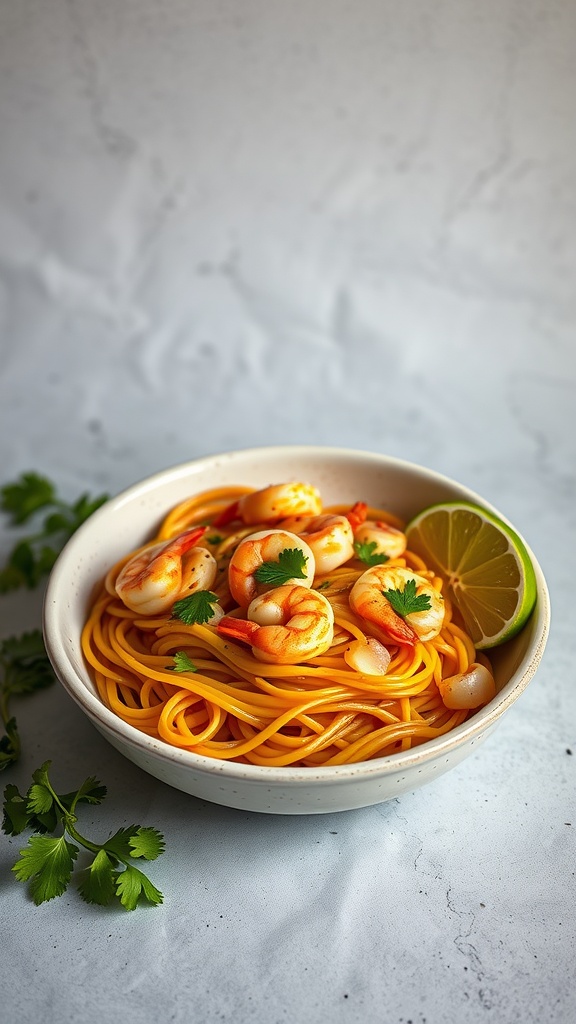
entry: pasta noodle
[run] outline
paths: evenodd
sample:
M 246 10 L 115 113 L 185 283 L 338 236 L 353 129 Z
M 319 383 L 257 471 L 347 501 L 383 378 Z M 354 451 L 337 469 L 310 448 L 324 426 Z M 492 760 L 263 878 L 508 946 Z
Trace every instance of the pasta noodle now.
M 327 572 L 317 572 L 306 595 L 324 595 L 334 619 L 330 644 L 321 652 L 296 663 L 264 662 L 247 643 L 224 631 L 216 620 L 184 622 L 174 614 L 174 601 L 166 611 L 149 613 L 127 606 L 115 587 L 139 552 L 149 552 L 149 544 L 112 566 L 92 605 L 82 635 L 83 651 L 102 703 L 124 721 L 149 736 L 206 757 L 270 767 L 286 766 L 312 768 L 350 764 L 401 752 L 446 733 L 464 721 L 470 711 L 445 707 L 437 684 L 479 662 L 489 667 L 487 659 L 477 654 L 440 579 L 409 549 L 386 560 L 386 569 L 402 569 L 425 579 L 442 605 L 443 619 L 439 632 L 430 639 L 418 639 L 413 643 L 373 641 L 374 631 L 349 603 L 352 588 L 368 569 L 355 550 L 343 564 Z M 212 604 L 231 625 L 247 617 L 230 593 L 230 564 L 241 543 L 261 531 L 278 528 L 268 520 L 246 523 L 239 516 L 227 521 L 226 509 L 239 507 L 240 498 L 255 493 L 249 488 L 229 487 L 202 492 L 177 505 L 165 518 L 151 544 L 160 546 L 198 526 L 202 534 L 193 549 L 215 561 L 215 580 L 208 590 Z M 357 671 L 349 652 L 355 647 L 367 650 L 371 643 L 390 659 L 384 671 Z M 367 508 L 364 516 L 396 534 L 403 524 L 383 509 Z M 321 510 L 324 516 L 346 516 L 350 506 L 340 505 Z

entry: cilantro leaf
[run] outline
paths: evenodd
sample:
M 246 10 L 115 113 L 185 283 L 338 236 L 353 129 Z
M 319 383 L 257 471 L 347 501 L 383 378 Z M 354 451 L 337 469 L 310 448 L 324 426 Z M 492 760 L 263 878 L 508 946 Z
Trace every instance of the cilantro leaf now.
M 30 800 L 31 787 L 26 795 L 22 796 L 16 786 L 9 784 L 4 791 L 2 830 L 8 835 L 18 835 L 26 828 L 30 828 L 39 833 L 55 830 L 59 820 L 59 816 L 53 802 L 49 809 L 37 814 L 32 808 Z
M 131 840 L 138 830 L 138 826 L 134 825 L 121 828 L 102 844 L 102 848 L 112 855 L 118 860 L 127 860 L 131 855 Z
M 10 637 L 0 642 L 0 718 L 4 725 L 5 735 L 0 738 L 0 770 L 7 767 L 18 759 L 20 751 L 20 740 L 16 720 L 10 713 L 10 701 L 13 695 L 24 695 L 46 687 L 54 681 L 55 676 L 45 650 L 41 630 L 34 630 L 18 636 Z
M 209 621 L 214 612 L 213 605 L 218 603 L 218 596 L 210 591 L 206 590 L 199 590 L 186 597 L 175 602 L 172 609 L 172 617 L 179 618 L 185 625 L 199 624 L 203 624 Z
M 426 610 L 431 607 L 431 598 L 427 595 L 416 595 L 416 579 L 407 580 L 403 590 L 392 589 L 382 592 L 398 615 L 404 618 L 411 613 Z
M 280 552 L 278 561 L 265 561 L 254 571 L 254 577 L 258 582 L 275 586 L 281 586 L 295 579 L 306 579 L 305 565 L 308 560 L 300 548 L 287 548 Z
M 18 759 L 20 752 L 20 740 L 16 720 L 13 716 L 4 720 L 5 733 L 0 739 L 0 771 L 8 767 Z
M 24 523 L 38 510 L 53 503 L 55 499 L 55 492 L 52 483 L 47 479 L 33 472 L 24 472 L 16 482 L 4 485 L 0 490 L 0 509 L 10 514 L 12 525 L 20 525 Z
M 112 902 L 115 895 L 117 873 L 114 864 L 106 852 L 102 849 L 97 853 L 92 862 L 85 871 L 82 880 L 78 886 L 81 897 L 88 903 L 105 906 Z
M 73 802 L 74 806 L 79 802 L 95 805 L 100 804 L 104 799 L 107 794 L 107 788 L 101 784 L 95 777 L 92 776 L 87 778 L 76 793 L 75 798 Z
M 27 847 L 20 851 L 21 857 L 12 868 L 19 881 L 31 881 L 30 890 L 36 906 L 63 894 L 67 887 L 79 848 L 67 841 L 64 836 L 58 838 L 36 835 L 30 839 Z
M 50 761 L 46 762 L 32 774 L 33 782 L 24 798 L 13 784 L 5 787 L 3 829 L 7 835 L 16 835 L 28 828 L 35 830 L 12 870 L 19 881 L 30 882 L 30 890 L 35 903 L 39 904 L 62 894 L 68 886 L 80 845 L 93 856 L 81 875 L 79 886 L 80 895 L 86 902 L 105 905 L 116 899 L 127 909 L 134 909 L 141 897 L 156 905 L 163 901 L 162 893 L 130 862 L 137 859 L 154 860 L 165 851 L 164 836 L 154 828 L 132 825 L 120 829 L 103 844 L 95 843 L 81 835 L 77 828 L 76 805 L 82 802 L 99 804 L 106 794 L 106 788 L 91 776 L 74 793 L 56 794 L 49 777 Z M 62 831 L 61 836 L 46 836 L 47 831 L 54 832 L 58 826 Z
M 132 858 L 143 858 L 147 860 L 153 860 L 163 853 L 165 848 L 164 839 L 163 835 L 156 829 L 149 827 L 138 827 L 129 840 Z
M 19 834 L 27 828 L 31 817 L 27 805 L 27 799 L 21 795 L 17 787 L 12 784 L 5 786 L 3 813 L 2 829 L 4 833 L 10 836 L 15 836 Z
M 134 910 L 141 896 L 150 903 L 158 905 L 163 902 L 162 894 L 141 871 L 132 865 L 127 865 L 125 869 L 117 875 L 116 890 L 122 904 L 127 910 Z
M 37 815 L 45 814 L 51 810 L 54 800 L 51 790 L 43 784 L 35 784 L 28 790 L 28 809 L 32 814 Z
M 32 590 L 50 572 L 61 549 L 80 525 L 107 499 L 107 494 L 92 498 L 86 493 L 70 505 L 57 495 L 54 485 L 47 479 L 33 472 L 22 474 L 17 481 L 3 486 L 0 490 L 0 510 L 6 512 L 10 518 L 10 524 L 17 526 L 27 523 L 45 508 L 50 510 L 39 523 L 37 531 L 26 537 L 19 539 L 10 552 L 6 563 L 0 570 L 0 594 L 24 587 Z
M 373 566 L 383 564 L 390 559 L 386 554 L 377 552 L 377 543 L 374 541 L 367 542 L 355 541 L 353 546 L 357 557 L 368 566 Z
M 180 651 L 175 653 L 173 657 L 174 665 L 171 667 L 173 671 L 179 673 L 188 671 L 191 672 L 197 672 L 197 668 L 192 661 L 186 652 Z

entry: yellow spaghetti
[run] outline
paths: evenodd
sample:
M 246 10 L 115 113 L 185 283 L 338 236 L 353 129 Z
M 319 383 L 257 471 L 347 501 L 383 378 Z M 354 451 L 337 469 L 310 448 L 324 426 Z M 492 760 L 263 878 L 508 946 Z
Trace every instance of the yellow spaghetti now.
M 249 621 L 250 610 L 238 600 L 232 573 L 239 550 L 253 549 L 255 534 L 287 529 L 290 537 L 307 535 L 297 529 L 311 520 L 295 506 L 297 518 L 270 514 L 257 521 L 248 513 L 247 496 L 263 493 L 242 487 L 227 487 L 196 494 L 178 505 L 166 516 L 153 540 L 111 567 L 91 607 L 82 635 L 83 651 L 103 704 L 123 720 L 143 733 L 202 756 L 263 766 L 319 767 L 357 763 L 403 751 L 448 732 L 466 719 L 470 709 L 448 707 L 441 698 L 444 680 L 465 675 L 473 665 L 490 666 L 485 656 L 478 655 L 440 579 L 410 550 L 377 559 L 374 542 L 355 542 L 350 556 L 336 568 L 315 572 L 310 580 L 289 581 L 283 589 L 303 591 L 308 601 L 322 600 L 330 626 L 330 643 L 322 650 L 293 663 L 264 660 L 249 638 L 261 628 Z M 374 563 L 424 580 L 442 609 L 439 631 L 429 640 L 415 635 L 412 643 L 390 638 L 360 614 L 350 598 L 354 587 Z M 150 560 L 159 551 L 164 560 L 171 541 L 184 535 L 195 538 L 192 574 L 204 572 L 205 565 L 214 566 L 212 586 L 201 590 L 193 576 L 168 584 L 169 606 L 161 612 L 142 608 L 123 599 L 139 571 L 149 586 Z M 361 507 L 363 520 L 400 535 L 403 524 L 385 510 L 358 504 L 352 509 L 344 505 L 313 509 L 316 519 L 345 517 L 357 527 L 354 511 Z M 194 593 L 206 597 L 208 613 L 191 622 L 174 614 L 182 595 Z M 379 667 L 354 658 L 352 651 L 374 651 L 385 659 Z M 267 602 L 271 588 L 254 582 L 254 573 L 242 577 L 239 586 L 253 586 Z M 176 557 L 178 572 L 189 556 Z M 233 630 L 247 630 L 245 639 Z M 286 547 L 275 560 L 281 564 Z

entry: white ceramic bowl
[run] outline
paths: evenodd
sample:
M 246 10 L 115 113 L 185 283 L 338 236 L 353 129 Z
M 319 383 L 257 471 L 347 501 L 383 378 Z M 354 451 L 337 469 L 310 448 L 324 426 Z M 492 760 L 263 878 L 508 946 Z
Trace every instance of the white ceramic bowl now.
M 350 809 L 386 801 L 430 781 L 464 760 L 490 733 L 527 686 L 541 659 L 549 628 L 549 598 L 543 574 L 533 555 L 538 589 L 537 609 L 517 638 L 491 652 L 498 693 L 493 701 L 445 736 L 406 752 L 354 765 L 322 768 L 274 768 L 239 764 L 202 757 L 148 737 L 118 718 L 100 702 L 81 653 L 80 636 L 94 588 L 117 558 L 148 539 L 170 508 L 191 494 L 218 485 L 240 484 L 258 487 L 295 478 L 308 481 L 319 487 L 325 503 L 362 500 L 387 508 L 407 520 L 432 503 L 453 500 L 469 500 L 503 515 L 472 491 L 447 478 L 419 466 L 379 454 L 324 447 L 291 446 L 252 449 L 203 458 L 169 469 L 140 482 L 106 503 L 72 537 L 58 559 L 50 577 L 44 606 L 44 632 L 48 653 L 59 680 L 95 726 L 115 748 L 147 772 L 179 790 L 219 804 L 267 813 L 306 814 Z

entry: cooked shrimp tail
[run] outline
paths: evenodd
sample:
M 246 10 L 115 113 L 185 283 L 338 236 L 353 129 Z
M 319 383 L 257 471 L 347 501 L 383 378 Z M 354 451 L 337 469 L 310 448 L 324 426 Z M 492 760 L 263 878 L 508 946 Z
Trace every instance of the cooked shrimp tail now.
M 221 618 L 217 625 L 219 632 L 234 639 L 250 644 L 255 634 L 260 628 L 257 623 L 249 620 L 239 618 L 229 615 Z
M 399 644 L 406 644 L 410 646 L 414 646 L 418 640 L 418 636 L 415 630 L 410 626 L 408 622 L 395 612 L 389 604 L 382 604 L 379 611 L 378 625 L 389 642 Z
M 240 518 L 239 504 L 239 500 L 236 500 L 224 508 L 220 514 L 213 519 L 212 525 L 217 528 L 229 525 L 232 522 Z
M 254 525 L 260 523 L 276 523 L 287 516 L 296 515 L 319 515 L 322 509 L 322 503 L 319 491 L 311 485 L 301 482 L 290 482 L 270 486 L 245 494 L 222 511 L 214 521 L 216 527 L 224 526 L 238 518 L 246 525 Z
M 362 523 L 366 520 L 368 507 L 366 503 L 358 500 L 345 515 L 351 525 L 354 533 Z
M 172 551 L 180 556 L 184 554 L 196 545 L 199 540 L 204 536 L 208 529 L 208 526 L 201 526 L 192 528 L 182 533 L 172 542 L 173 546 Z
M 256 597 L 248 607 L 245 620 L 237 619 L 233 616 L 225 616 L 217 625 L 218 632 L 251 645 L 253 654 L 258 660 L 274 664 L 295 664 L 312 659 L 325 652 L 332 643 L 334 628 L 334 615 L 331 605 L 323 595 L 306 587 L 287 584 Z
M 351 609 L 366 622 L 368 628 L 376 637 L 389 642 L 413 645 L 419 640 L 426 642 L 438 635 L 443 625 L 445 608 L 441 594 L 433 587 L 427 579 L 405 568 L 376 565 L 365 571 L 353 585 L 349 598 Z M 403 611 L 397 604 L 406 601 Z M 396 601 L 389 600 L 394 596 Z

